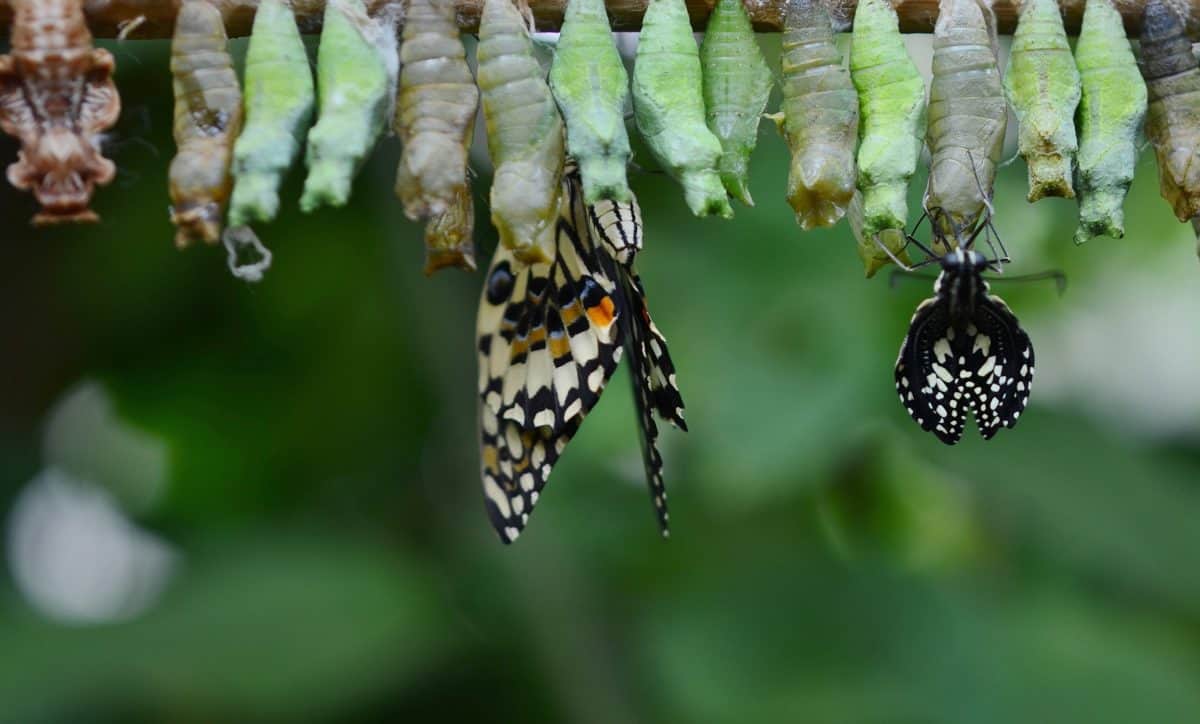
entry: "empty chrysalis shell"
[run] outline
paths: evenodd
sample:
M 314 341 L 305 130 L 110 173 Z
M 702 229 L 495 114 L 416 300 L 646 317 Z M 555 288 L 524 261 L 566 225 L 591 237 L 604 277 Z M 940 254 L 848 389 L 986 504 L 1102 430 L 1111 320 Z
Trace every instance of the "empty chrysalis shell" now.
M 289 4 L 284 0 L 261 0 L 257 8 L 246 57 L 244 86 L 245 126 L 234 147 L 234 187 L 230 205 L 229 222 L 233 227 L 255 222 L 269 222 L 277 216 L 279 205 L 279 187 L 283 178 L 298 156 L 312 120 L 315 97 L 313 78 L 307 54 Z
M 1081 79 L 1082 93 L 1077 115 L 1079 131 L 1079 148 L 1077 159 L 1076 192 L 1079 204 L 1079 225 L 1074 238 L 1076 243 L 1083 243 L 1097 234 L 1119 238 L 1124 235 L 1123 202 L 1133 178 L 1137 157 L 1137 136 L 1146 112 L 1147 91 L 1123 27 L 1122 18 L 1110 0 L 1087 0 L 1079 37 L 1075 50 L 1075 59 Z
M 754 206 L 748 187 L 749 161 L 757 142 L 759 122 L 773 87 L 773 76 L 757 43 L 749 17 L 741 0 L 718 0 L 709 17 L 700 51 L 707 127 L 720 140 L 723 150 L 718 169 L 721 180 L 729 194 L 745 204 Z
M 227 38 L 220 10 L 204 0 L 187 0 L 181 7 L 177 16 L 171 52 L 171 67 L 175 97 L 174 138 L 178 149 L 169 169 L 169 185 L 172 202 L 171 219 L 177 228 L 175 243 L 181 250 L 195 240 L 215 244 L 220 240 L 224 219 L 224 211 L 232 185 L 231 168 L 233 145 L 241 129 L 242 117 L 242 97 L 227 45 Z
M 548 261 L 555 253 L 555 231 L 560 199 L 564 157 L 563 124 L 540 64 L 535 56 L 530 35 L 529 21 L 511 0 L 485 0 L 480 21 L 478 81 L 487 129 L 488 145 L 495 169 L 490 196 L 492 221 L 504 247 L 513 250 L 519 260 L 529 263 Z
M 475 247 L 473 239 L 474 223 L 474 204 L 470 187 L 466 184 L 442 213 L 430 219 L 426 224 L 424 238 L 426 252 L 424 273 L 428 276 L 443 268 L 454 267 L 470 271 L 476 270 Z
M 353 178 L 383 130 L 394 101 L 398 64 L 395 29 L 384 19 L 375 22 L 368 16 L 363 0 L 327 0 L 317 59 L 318 121 L 309 133 L 306 156 L 308 174 L 300 204 L 303 211 L 310 212 L 322 205 L 341 206 L 348 202 Z
M 916 169 L 926 130 L 925 83 L 909 55 L 899 31 L 897 14 L 888 0 L 861 0 L 856 9 L 850 54 L 851 76 L 858 95 L 860 113 L 857 186 L 862 195 L 861 206 L 863 233 L 870 235 L 889 229 L 903 229 L 907 222 L 907 193 L 909 181 Z M 874 255 L 864 258 L 869 276 L 873 274 L 872 263 L 887 263 L 888 257 L 879 258 L 880 250 L 872 245 Z
M 637 126 L 648 147 L 664 169 L 683 186 L 688 207 L 697 216 L 716 215 L 729 219 L 734 214 L 717 170 L 722 154 L 721 142 L 706 127 L 700 60 L 684 0 L 650 0 L 643 19 L 634 68 L 632 90 Z
M 1139 65 L 1148 90 L 1148 106 L 1145 125 L 1146 138 L 1153 144 L 1157 156 L 1161 193 L 1171 204 L 1178 219 L 1184 222 L 1200 213 L 1200 69 L 1182 23 L 1169 6 L 1159 0 L 1149 0 L 1143 15 Z
M 454 215 L 464 196 L 468 196 L 467 154 L 472 138 L 479 97 L 458 29 L 454 4 L 443 0 L 410 0 L 406 12 L 400 56 L 402 65 L 399 90 L 393 125 L 404 147 L 397 174 L 396 193 L 403 203 L 406 215 L 413 220 L 436 218 L 445 214 Z
M 625 107 L 630 93 L 628 76 L 614 42 L 603 0 L 569 0 L 565 14 L 550 75 L 551 86 L 566 123 L 568 153 L 577 161 L 582 181 L 585 202 L 592 205 L 603 199 L 627 201 L 632 197 L 625 174 L 631 153 L 624 117 Z
M 974 228 L 991 194 L 1007 122 L 1007 106 L 997 65 L 993 20 L 990 8 L 978 0 L 941 0 L 933 41 L 932 77 L 929 97 L 927 142 L 931 155 L 930 173 L 924 202 L 938 226 L 935 237 L 952 242 Z
M 1018 121 L 1018 148 L 1028 167 L 1029 186 L 1028 199 L 1031 203 L 1047 196 L 1074 198 L 1072 181 L 1073 162 L 1078 147 L 1073 117 L 1081 95 L 1080 78 L 1069 46 L 1057 0 L 1024 0 L 1012 44 L 1008 67 L 1004 79 L 1004 89 Z
M 782 64 L 783 118 L 780 124 L 792 153 L 787 195 L 800 226 L 805 230 L 832 225 L 842 218 L 854 194 L 856 181 L 855 148 L 858 131 L 858 98 L 841 53 L 836 46 L 830 18 L 821 0 L 788 0 L 784 23 Z

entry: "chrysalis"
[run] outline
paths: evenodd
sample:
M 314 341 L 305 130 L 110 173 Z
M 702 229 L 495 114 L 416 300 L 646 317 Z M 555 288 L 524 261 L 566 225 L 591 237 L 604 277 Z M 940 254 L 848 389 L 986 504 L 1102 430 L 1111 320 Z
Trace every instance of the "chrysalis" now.
M 474 226 L 474 204 L 470 186 L 466 185 L 461 190 L 444 210 L 426 223 L 424 238 L 426 254 L 424 271 L 427 277 L 442 268 L 455 267 L 474 272 L 476 266 L 473 236 Z
M 1075 50 L 1075 60 L 1081 77 L 1082 93 L 1077 115 L 1080 141 L 1077 163 L 1076 191 L 1079 203 L 1079 225 L 1074 238 L 1076 243 L 1083 243 L 1095 235 L 1123 236 L 1123 201 L 1132 181 L 1137 158 L 1137 135 L 1146 111 L 1147 91 L 1126 37 L 1121 16 L 1109 0 L 1087 0 L 1081 30 Z
M 862 195 L 862 225 L 864 235 L 876 234 L 886 229 L 903 229 L 907 222 L 907 191 L 909 180 L 915 171 L 922 147 L 926 128 L 924 80 L 909 56 L 899 32 L 897 15 L 888 0 L 861 0 L 856 9 L 850 55 L 851 76 L 858 93 L 860 113 L 857 185 Z M 871 255 L 864 258 L 868 276 L 889 259 L 875 247 Z
M 1008 67 L 1004 80 L 1004 89 L 1018 121 L 1019 152 L 1027 162 L 1029 181 L 1028 201 L 1033 202 L 1048 196 L 1073 198 L 1072 165 L 1078 147 L 1073 117 L 1081 96 L 1080 79 L 1069 46 L 1057 0 L 1024 0 L 1017 28 L 1013 37 Z
M 759 122 L 773 86 L 773 78 L 757 42 L 742 0 L 718 0 L 709 17 L 700 51 L 703 74 L 703 87 L 708 129 L 720 140 L 723 150 L 719 165 L 720 178 L 729 194 L 748 205 L 754 206 L 748 187 L 749 161 L 757 142 Z
M 492 221 L 498 232 L 501 245 L 513 251 L 520 262 L 546 261 L 553 257 L 564 160 L 563 124 L 540 65 L 534 54 L 529 23 L 511 0 L 485 0 L 480 21 L 478 81 L 487 129 L 488 143 L 495 170 L 490 196 Z
M 245 77 L 245 128 L 235 144 L 233 173 L 235 180 L 229 216 L 231 226 L 270 221 L 276 217 L 279 206 L 278 190 L 284 176 L 299 154 L 312 119 L 315 96 L 313 80 L 307 54 L 289 4 L 284 0 L 261 0 L 257 9 L 246 58 Z
M 832 225 L 842 218 L 855 192 L 855 145 L 858 129 L 858 98 L 842 56 L 835 44 L 830 18 L 821 0 L 788 0 L 784 22 L 782 66 L 783 118 L 780 125 L 791 151 L 791 164 L 788 182 L 788 200 L 799 224 L 805 230 Z
M 632 89 L 637 126 L 644 140 L 662 167 L 683 186 L 687 205 L 696 216 L 716 215 L 729 219 L 733 213 L 717 170 L 722 154 L 721 142 L 707 129 L 703 104 L 701 65 L 684 0 L 650 0 L 645 13 L 637 50 Z
M 82 0 L 12 0 L 11 54 L 0 56 L 0 129 L 21 141 L 19 158 L 6 169 L 9 182 L 17 189 L 32 192 L 43 209 L 33 218 L 33 225 L 98 221 L 97 215 L 88 208 L 95 186 L 109 184 L 115 176 L 115 165 L 100 154 L 100 135 L 115 123 L 120 113 L 120 101 L 112 78 L 114 59 L 107 50 L 93 48 L 91 35 L 85 23 Z
M 472 138 L 479 97 L 458 29 L 454 3 L 443 0 L 410 0 L 406 13 L 400 54 L 402 66 L 399 91 L 393 125 L 403 144 L 403 151 L 397 174 L 396 193 L 403 203 L 406 215 L 414 221 L 443 215 L 458 216 L 465 198 L 470 196 L 467 175 L 467 152 Z
M 1200 213 L 1200 81 L 1200 66 L 1192 52 L 1191 44 L 1179 19 L 1167 5 L 1159 0 L 1150 0 L 1145 9 L 1142 24 L 1140 68 L 1147 85 L 1149 101 L 1145 127 L 1146 137 L 1154 146 L 1158 163 L 1161 194 L 1171 203 L 1178 220 L 1185 221 Z
M 564 18 L 550 75 L 551 86 L 566 123 L 568 151 L 578 164 L 586 202 L 591 204 L 603 199 L 628 201 L 630 197 L 626 169 L 631 153 L 623 115 L 629 95 L 628 76 L 612 37 L 603 0 L 569 0 Z
M 991 9 L 981 4 L 985 0 L 941 0 L 933 41 L 932 77 L 929 100 L 927 141 L 932 157 L 924 207 L 930 210 L 940 209 L 936 239 L 952 242 L 970 235 L 990 195 L 1006 129 L 1007 109 L 997 63 Z
M 373 20 L 368 16 L 362 0 L 328 0 L 318 53 L 317 69 L 319 120 L 309 133 L 306 157 L 308 174 L 300 204 L 303 211 L 310 212 L 322 205 L 341 206 L 348 202 L 353 178 L 383 130 L 394 101 L 398 64 L 395 29 L 387 19 Z
M 180 250 L 196 240 L 215 245 L 220 239 L 226 203 L 231 189 L 232 148 L 242 124 L 242 97 L 227 47 L 227 38 L 220 10 L 205 0 L 186 0 L 178 12 L 172 47 L 171 67 L 175 97 L 174 138 L 178 149 L 169 169 L 169 183 L 172 202 L 171 219 L 177 228 L 175 243 Z
M 910 264 L 907 252 L 907 238 L 903 228 L 886 228 L 873 232 L 867 232 L 864 208 L 863 194 L 856 191 L 846 213 L 846 217 L 856 240 L 856 250 L 864 265 L 866 278 L 871 278 L 882 268 L 893 261 L 893 256 L 906 265 Z

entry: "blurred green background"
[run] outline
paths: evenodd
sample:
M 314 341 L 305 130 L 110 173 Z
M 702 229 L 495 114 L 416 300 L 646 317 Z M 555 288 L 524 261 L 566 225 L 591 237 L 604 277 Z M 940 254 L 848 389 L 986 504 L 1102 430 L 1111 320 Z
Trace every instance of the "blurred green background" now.
M 800 234 L 783 199 L 787 149 L 766 123 L 754 165 L 755 209 L 738 208 L 734 222 L 692 219 L 675 184 L 648 172 L 633 175 L 647 221 L 641 268 L 656 320 L 671 342 L 692 431 L 663 433 L 674 536 L 660 541 L 642 480 L 634 417 L 624 367 L 563 458 L 529 528 L 514 547 L 501 546 L 487 524 L 476 471 L 474 314 L 483 272 L 423 278 L 420 227 L 406 221 L 391 191 L 398 143 L 385 140 L 358 179 L 352 207 L 303 216 L 296 209 L 299 175 L 289 180 L 283 217 L 260 232 L 276 261 L 259 286 L 233 280 L 218 249 L 174 250 L 165 209 L 171 96 L 164 42 L 114 44 L 125 111 L 108 144 L 121 176 L 94 200 L 103 225 L 31 231 L 32 200 L 0 185 L 4 237 L 0 309 L 6 341 L 0 360 L 0 511 L 5 561 L 0 587 L 0 719 L 16 722 L 384 721 L 461 719 L 594 722 L 1200 722 L 1200 273 L 1191 232 L 1158 196 L 1153 156 L 1145 150 L 1127 207 L 1127 238 L 1073 246 L 1074 202 L 1024 203 L 1024 163 L 1005 166 L 996 186 L 997 222 L 1020 273 L 1061 267 L 1071 282 L 1061 299 L 1049 283 L 998 287 L 1033 336 L 1039 369 L 1030 409 L 1016 429 L 949 449 L 911 422 L 893 395 L 892 366 L 913 307 L 930 292 L 928 281 L 864 280 L 848 228 Z M 480 196 L 478 242 L 485 262 L 496 242 Z M 0 159 L 13 159 L 16 145 L 4 139 Z

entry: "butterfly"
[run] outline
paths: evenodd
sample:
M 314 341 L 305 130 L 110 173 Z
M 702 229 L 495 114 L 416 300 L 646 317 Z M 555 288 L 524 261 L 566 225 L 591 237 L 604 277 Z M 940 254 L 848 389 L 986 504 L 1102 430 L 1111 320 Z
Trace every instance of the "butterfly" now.
M 942 269 L 934 284 L 934 296 L 921 302 L 914 313 L 895 366 L 896 389 L 908 413 L 925 431 L 931 431 L 943 442 L 952 446 L 961 438 L 967 418 L 974 414 L 982 438 L 991 439 L 1001 427 L 1013 428 L 1028 403 L 1034 369 L 1034 352 L 1030 339 L 1003 299 L 989 293 L 989 285 L 981 273 L 1008 256 L 993 261 L 971 248 L 978 231 L 963 244 L 938 257 L 909 235 L 909 240 L 921 246 Z M 991 229 L 990 216 L 978 229 Z
M 651 320 L 641 280 L 634 270 L 634 260 L 642 244 L 641 214 L 635 200 L 584 205 L 578 172 L 568 166 L 556 223 L 554 255 L 547 261 L 527 265 L 501 244 L 488 270 L 477 321 L 482 482 L 490 521 L 504 543 L 513 542 L 523 529 L 559 457 L 597 401 L 624 354 L 630 357 L 646 473 L 661 530 L 667 535 L 668 513 L 654 413 L 684 429 L 683 404 L 665 338 Z

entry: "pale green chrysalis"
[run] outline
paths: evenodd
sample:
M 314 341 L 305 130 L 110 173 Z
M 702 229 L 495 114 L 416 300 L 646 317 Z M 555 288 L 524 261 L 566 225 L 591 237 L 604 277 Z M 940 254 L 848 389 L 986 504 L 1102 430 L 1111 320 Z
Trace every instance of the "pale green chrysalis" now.
M 230 225 L 239 226 L 253 222 L 269 222 L 276 217 L 279 206 L 279 187 L 284 176 L 299 154 L 312 119 L 315 96 L 313 79 L 307 53 L 287 0 L 262 0 L 257 8 L 246 58 L 244 90 L 245 126 L 235 145 L 233 172 L 235 181 L 229 214 Z
M 857 186 L 862 195 L 863 233 L 874 234 L 886 229 L 903 229 L 907 222 L 907 193 L 909 181 L 916 170 L 926 129 L 925 83 L 909 55 L 899 31 L 897 14 L 888 0 L 860 0 L 855 14 L 850 55 L 851 76 L 858 94 L 860 112 Z M 872 263 L 887 263 L 888 257 L 864 257 L 869 277 L 873 274 Z
M 458 28 L 454 3 L 444 0 L 409 0 L 404 23 L 400 53 L 402 68 L 393 126 L 404 147 L 397 172 L 396 195 L 402 200 L 407 217 L 414 220 L 435 218 L 460 205 L 467 185 L 468 151 L 472 138 L 479 97 Z
M 1057 0 L 1024 0 L 1012 42 L 1008 66 L 1003 82 L 1005 91 L 1018 122 L 1018 148 L 1028 167 L 1029 201 L 1033 202 L 1047 196 L 1073 198 L 1072 172 L 1074 158 L 1078 147 L 1073 117 L 1081 95 L 1080 78 L 1069 46 Z
M 925 196 L 925 206 L 934 221 L 936 238 L 956 246 L 957 239 L 973 230 L 991 195 L 1007 122 L 1007 106 L 997 65 L 993 19 L 990 7 L 983 5 L 983 0 L 941 0 L 933 41 L 932 77 L 929 97 L 927 142 L 931 155 L 930 174 Z
M 854 194 L 856 180 L 855 151 L 858 129 L 858 98 L 841 53 L 836 45 L 829 15 L 821 0 L 789 0 L 785 13 L 781 62 L 783 99 L 781 128 L 792 152 L 787 195 L 801 229 L 831 226 L 841 219 Z
M 1082 243 L 1097 235 L 1124 237 L 1123 203 L 1133 178 L 1137 157 L 1137 136 L 1146 112 L 1147 91 L 1126 36 L 1121 16 L 1110 0 L 1087 0 L 1081 28 L 1075 51 L 1075 59 L 1081 79 L 1082 92 L 1077 114 L 1079 133 L 1079 150 L 1077 156 L 1076 189 L 1079 205 L 1079 225 L 1074 237 L 1075 243 Z
M 388 22 L 372 20 L 367 14 L 363 0 L 327 0 L 317 59 L 318 121 L 309 133 L 306 158 L 308 174 L 300 204 L 303 211 L 310 212 L 322 205 L 341 206 L 348 201 L 354 176 L 384 129 L 394 99 L 398 62 L 395 30 Z
M 707 127 L 720 140 L 723 150 L 718 169 L 720 177 L 728 193 L 746 205 L 754 206 L 748 187 L 749 161 L 757 142 L 759 122 L 773 87 L 773 76 L 757 43 L 749 17 L 741 0 L 718 0 L 709 17 L 700 49 Z
M 650 0 L 643 19 L 634 68 L 632 90 L 637 126 L 648 147 L 664 169 L 682 185 L 689 208 L 697 216 L 717 215 L 726 218 L 732 217 L 733 212 L 717 170 L 722 154 L 721 142 L 706 127 L 702 91 L 702 74 L 698 51 L 684 0 Z
M 885 228 L 871 232 L 867 230 L 865 224 L 864 197 L 860 191 L 856 191 L 847 209 L 846 217 L 856 240 L 856 249 L 863 263 L 866 277 L 871 278 L 883 267 L 893 262 L 892 255 L 906 265 L 911 265 L 906 249 L 907 239 L 903 228 Z
M 530 263 L 544 262 L 553 258 L 564 162 L 563 124 L 530 39 L 531 17 L 519 10 L 512 0 L 485 0 L 481 15 L 478 52 L 478 79 L 487 131 L 489 149 L 495 168 L 490 196 L 491 218 L 503 246 L 514 251 L 519 260 Z
M 631 154 L 624 118 L 625 107 L 629 97 L 629 79 L 614 42 L 603 0 L 568 0 L 567 6 L 549 78 L 554 95 L 566 123 L 568 153 L 578 162 L 586 204 L 594 204 L 601 200 L 628 201 L 632 196 L 627 183 L 626 170 Z

